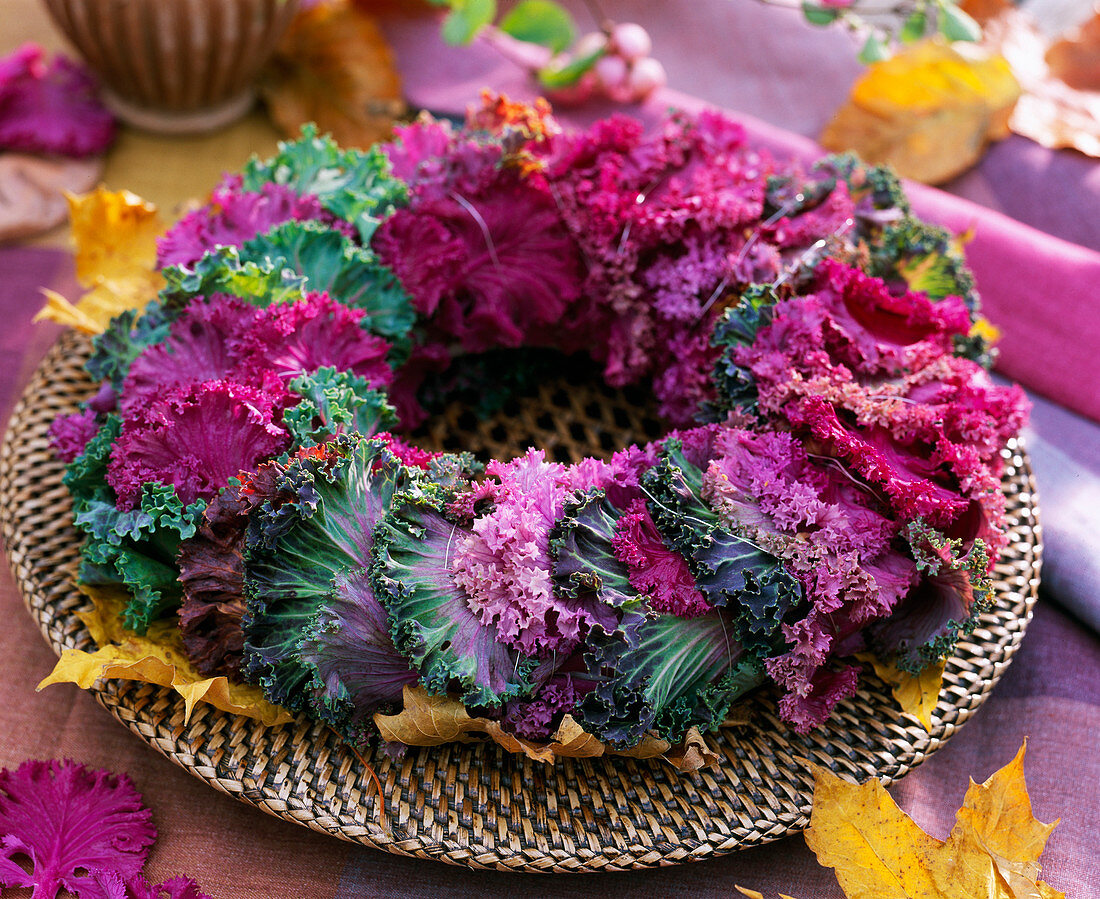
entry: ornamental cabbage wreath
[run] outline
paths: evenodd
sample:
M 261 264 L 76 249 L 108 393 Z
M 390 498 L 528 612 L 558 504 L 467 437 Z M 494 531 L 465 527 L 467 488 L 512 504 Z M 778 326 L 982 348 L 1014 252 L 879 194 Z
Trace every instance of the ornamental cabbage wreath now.
M 514 750 L 599 742 L 611 751 L 658 754 L 698 730 L 715 730 L 746 691 L 771 683 L 784 721 L 805 733 L 857 688 L 860 651 L 913 675 L 941 662 L 990 602 L 990 570 L 1005 543 L 1000 451 L 1027 415 L 1021 389 L 993 385 L 973 284 L 951 235 L 915 219 L 893 174 L 837 156 L 804 170 L 749 147 L 740 126 L 716 113 L 672 114 L 654 133 L 621 116 L 564 134 L 547 111 L 486 99 L 461 128 L 425 117 L 368 151 L 344 151 L 312 131 L 222 182 L 206 205 L 183 218 L 157 244 L 166 286 L 141 314 L 123 313 L 97 338 L 86 370 L 103 386 L 80 410 L 52 427 L 83 539 L 81 581 L 126 588 L 125 628 L 141 633 L 176 615 L 187 656 L 200 673 L 258 685 L 272 703 L 322 719 L 358 749 L 376 739 L 434 744 L 448 737 L 401 726 L 402 717 L 433 701 L 449 707 L 455 739 L 478 729 Z M 671 430 L 664 439 L 566 465 L 538 451 L 481 465 L 471 455 L 425 452 L 399 436 L 425 419 L 424 390 L 457 360 L 517 346 L 590 356 L 611 385 L 647 384 Z M 498 357 L 494 388 L 519 376 Z

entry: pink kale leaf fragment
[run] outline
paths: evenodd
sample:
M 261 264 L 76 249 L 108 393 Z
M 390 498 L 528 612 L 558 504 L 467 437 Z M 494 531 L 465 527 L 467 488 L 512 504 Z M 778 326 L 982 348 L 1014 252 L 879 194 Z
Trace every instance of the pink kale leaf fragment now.
M 141 875 L 127 883 L 128 891 L 125 895 L 129 899 L 212 899 L 208 895 L 202 892 L 195 881 L 189 877 L 183 876 L 172 877 L 159 884 L 151 884 Z
M 97 97 L 95 80 L 84 68 L 60 55 L 47 65 L 42 47 L 29 42 L 0 61 L 0 149 L 42 154 L 82 157 L 103 153 L 114 138 L 114 120 Z
M 70 463 L 83 453 L 88 443 L 99 429 L 96 413 L 91 409 L 86 409 L 80 412 L 58 416 L 51 425 L 49 431 L 50 442 L 58 458 L 65 463 Z
M 157 834 L 149 810 L 142 806 L 140 795 L 126 775 L 115 776 L 106 771 L 90 770 L 71 761 L 31 761 L 24 762 L 16 771 L 0 770 L 0 887 L 34 887 L 34 899 L 54 899 L 60 887 L 77 894 L 94 883 L 89 872 L 97 870 L 116 872 L 128 879 L 139 874 Z M 29 873 L 19 861 L 26 856 L 32 865 Z
M 316 221 L 350 234 L 354 229 L 323 209 L 317 197 L 309 194 L 300 195 L 287 185 L 267 182 L 259 191 L 244 191 L 240 175 L 227 177 L 213 192 L 207 204 L 185 216 L 157 241 L 158 266 L 189 265 L 199 260 L 208 251 L 218 246 L 239 246 L 278 225 L 288 221 Z

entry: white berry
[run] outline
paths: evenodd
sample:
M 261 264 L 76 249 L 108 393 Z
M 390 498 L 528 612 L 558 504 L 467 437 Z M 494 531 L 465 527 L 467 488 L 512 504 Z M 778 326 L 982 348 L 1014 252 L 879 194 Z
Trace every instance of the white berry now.
M 614 26 L 611 36 L 611 45 L 623 58 L 629 61 L 639 60 L 649 55 L 652 49 L 652 42 L 650 37 L 643 27 L 635 23 L 622 23 Z
M 656 90 L 664 86 L 667 82 L 667 74 L 662 64 L 651 56 L 634 63 L 628 77 L 628 82 L 634 100 L 644 100 Z
M 620 55 L 605 55 L 595 62 L 594 70 L 599 83 L 608 92 L 625 85 L 628 77 L 628 64 Z

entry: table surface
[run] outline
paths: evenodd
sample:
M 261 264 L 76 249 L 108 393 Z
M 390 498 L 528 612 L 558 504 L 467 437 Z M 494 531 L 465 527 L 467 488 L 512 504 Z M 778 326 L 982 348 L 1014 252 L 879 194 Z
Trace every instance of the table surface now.
M 160 834 L 146 871 L 153 878 L 190 873 L 212 897 L 464 896 L 468 895 L 587 896 L 595 889 L 609 896 L 734 896 L 733 884 L 805 899 L 842 896 L 831 872 L 818 866 L 800 836 L 691 866 L 590 877 L 541 877 L 459 869 L 355 847 L 268 816 L 217 792 L 183 772 L 129 733 L 84 693 L 68 685 L 34 693 L 34 687 L 56 659 L 36 629 L 3 565 L 0 582 L 0 767 L 12 767 L 29 758 L 64 757 L 130 774 L 152 812 Z M 1095 746 L 1100 724 L 1100 427 L 1038 395 L 1028 439 L 1040 487 L 1047 554 L 1043 596 L 1026 639 L 1007 674 L 979 714 L 940 752 L 890 790 L 901 806 L 932 834 L 945 837 L 970 778 L 980 781 L 1009 761 L 1028 737 L 1027 776 L 1036 815 L 1043 820 L 1061 819 L 1043 858 L 1045 880 L 1073 897 L 1099 896 L 1100 764 Z M 850 40 L 842 33 L 805 27 L 796 14 L 744 0 L 605 0 L 611 17 L 640 21 L 654 36 L 655 54 L 669 67 L 671 91 L 634 113 L 651 120 L 669 103 L 708 102 L 745 113 L 750 134 L 796 153 L 811 147 L 799 138 L 815 135 L 844 95 L 857 70 Z M 928 209 L 950 223 L 974 220 L 988 237 L 977 240 L 978 267 L 1034 271 L 1047 291 L 1035 304 L 1059 297 L 1085 330 L 1100 319 L 1094 275 L 1100 269 L 1100 165 L 1074 153 L 1051 152 L 1014 137 L 995 148 L 978 167 L 947 186 L 952 193 L 1012 217 L 1008 220 L 933 192 L 920 195 Z M 105 184 L 133 190 L 170 211 L 206 193 L 223 170 L 237 168 L 253 152 L 270 153 L 277 135 L 257 112 L 234 127 L 205 138 L 160 138 L 124 130 L 106 162 Z M 63 230 L 24 244 L 0 248 L 0 306 L 7 326 L 0 334 L 0 420 L 7 414 L 58 329 L 29 322 L 41 304 L 40 286 L 77 295 Z M 522 82 L 489 53 L 438 47 L 432 25 L 399 15 L 386 21 L 412 101 L 444 111 L 460 110 L 482 84 L 523 92 Z M 56 49 L 63 46 L 36 0 L 0 0 L 0 54 L 30 38 Z M 1047 395 L 1073 396 L 1060 368 L 1058 379 L 1038 382 Z M 1000 286 L 989 282 L 987 306 L 1005 302 Z M 1023 356 L 1016 377 L 1042 376 Z M 1050 340 L 1081 339 L 1058 331 Z M 1052 11 L 1070 4 L 1044 0 Z

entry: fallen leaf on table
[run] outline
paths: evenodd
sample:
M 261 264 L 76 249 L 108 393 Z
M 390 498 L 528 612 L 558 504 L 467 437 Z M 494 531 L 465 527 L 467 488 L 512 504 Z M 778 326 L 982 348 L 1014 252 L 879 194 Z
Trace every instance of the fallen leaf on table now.
M 69 206 L 75 249 L 76 275 L 81 285 L 89 289 L 75 305 L 55 292 L 46 290 L 47 303 L 33 320 L 51 320 L 93 334 L 102 332 L 113 317 L 123 311 L 143 308 L 163 286 L 163 279 L 156 267 L 156 239 L 164 230 L 164 225 L 153 205 L 126 191 L 111 192 L 101 187 L 93 192 L 79 196 L 69 195 Z
M 201 701 L 222 710 L 258 720 L 268 726 L 287 723 L 294 719 L 288 711 L 267 701 L 258 687 L 231 683 L 226 677 L 204 678 L 192 665 L 185 655 L 178 629 L 172 619 L 155 622 L 143 637 L 125 630 L 121 623 L 121 614 L 128 600 L 123 592 L 83 585 L 81 589 L 92 601 L 92 609 L 76 613 L 88 628 L 99 649 L 94 652 L 66 649 L 51 673 L 39 683 L 37 689 L 58 683 L 74 683 L 86 690 L 101 678 L 114 678 L 144 682 L 171 688 L 185 699 L 185 721 L 189 719 L 195 704 Z
M 716 762 L 719 757 L 708 748 L 697 728 L 692 728 L 679 746 L 673 747 L 666 741 L 647 736 L 638 746 L 621 752 L 615 751 L 584 730 L 571 716 L 567 714 L 548 743 L 531 741 L 506 732 L 499 721 L 471 716 L 463 704 L 455 697 L 429 694 L 423 687 L 406 685 L 403 691 L 403 710 L 393 715 L 377 713 L 373 719 L 384 740 L 415 746 L 436 746 L 452 742 L 474 742 L 486 737 L 511 752 L 522 753 L 534 760 L 550 764 L 557 758 L 584 758 L 615 755 L 637 758 L 661 758 L 683 771 L 693 771 Z
M 752 899 L 766 899 L 761 892 L 745 888 L 735 884 L 735 888 L 743 895 Z M 782 893 L 778 894 L 779 899 L 792 899 L 794 898 Z
M 307 7 L 297 14 L 266 72 L 262 90 L 270 114 L 277 127 L 287 135 L 296 135 L 304 123 L 314 121 L 321 132 L 329 132 L 342 146 L 365 147 L 390 136 L 394 120 L 405 113 L 401 85 L 391 51 L 379 27 L 371 17 L 347 2 L 328 2 Z
M 69 207 L 65 196 L 66 192 L 83 192 L 93 188 L 103 172 L 103 157 L 72 159 L 60 157 L 41 157 L 20 153 L 2 153 L 0 157 L 0 242 L 26 238 L 49 230 L 65 221 Z
M 1079 90 L 1100 91 L 1100 10 L 1088 20 L 1077 28 L 1064 35 L 1050 46 L 1044 56 L 1052 75 L 1071 87 Z
M 937 705 L 946 663 L 942 660 L 925 668 L 918 675 L 902 671 L 892 664 L 881 661 L 872 653 L 858 653 L 855 658 L 872 665 L 876 673 L 891 689 L 892 695 L 904 712 L 917 718 L 927 731 L 931 731 L 931 714 Z
M 1064 899 L 1064 894 L 1037 880 L 1040 869 L 1038 859 L 1055 824 L 1043 824 L 1034 818 L 1023 775 L 1024 745 L 1014 760 L 979 786 L 972 781 L 947 841 L 931 838 L 900 810 L 878 780 L 856 785 L 814 765 L 815 785 L 811 822 L 804 838 L 822 865 L 833 868 L 845 896 L 849 899 L 968 899 L 981 896 L 1001 899 Z
M 1009 127 L 1014 132 L 1051 149 L 1074 148 L 1089 156 L 1100 157 L 1100 90 L 1078 90 L 1056 77 L 1047 62 L 1047 40 L 1027 14 L 1011 9 L 985 24 L 983 43 L 991 52 L 1001 53 L 1010 65 L 1024 92 L 1009 121 Z
M 1003 13 L 1005 10 L 1013 8 L 1013 4 L 1008 0 L 964 0 L 958 6 L 981 25 Z
M 820 143 L 833 152 L 856 151 L 867 163 L 892 165 L 900 175 L 933 184 L 948 180 L 975 163 L 989 142 L 1008 136 L 1007 123 L 1020 89 L 1006 61 L 997 55 L 967 55 L 937 40 L 916 43 L 889 59 L 872 64 L 854 86 L 850 98 L 822 133 Z

